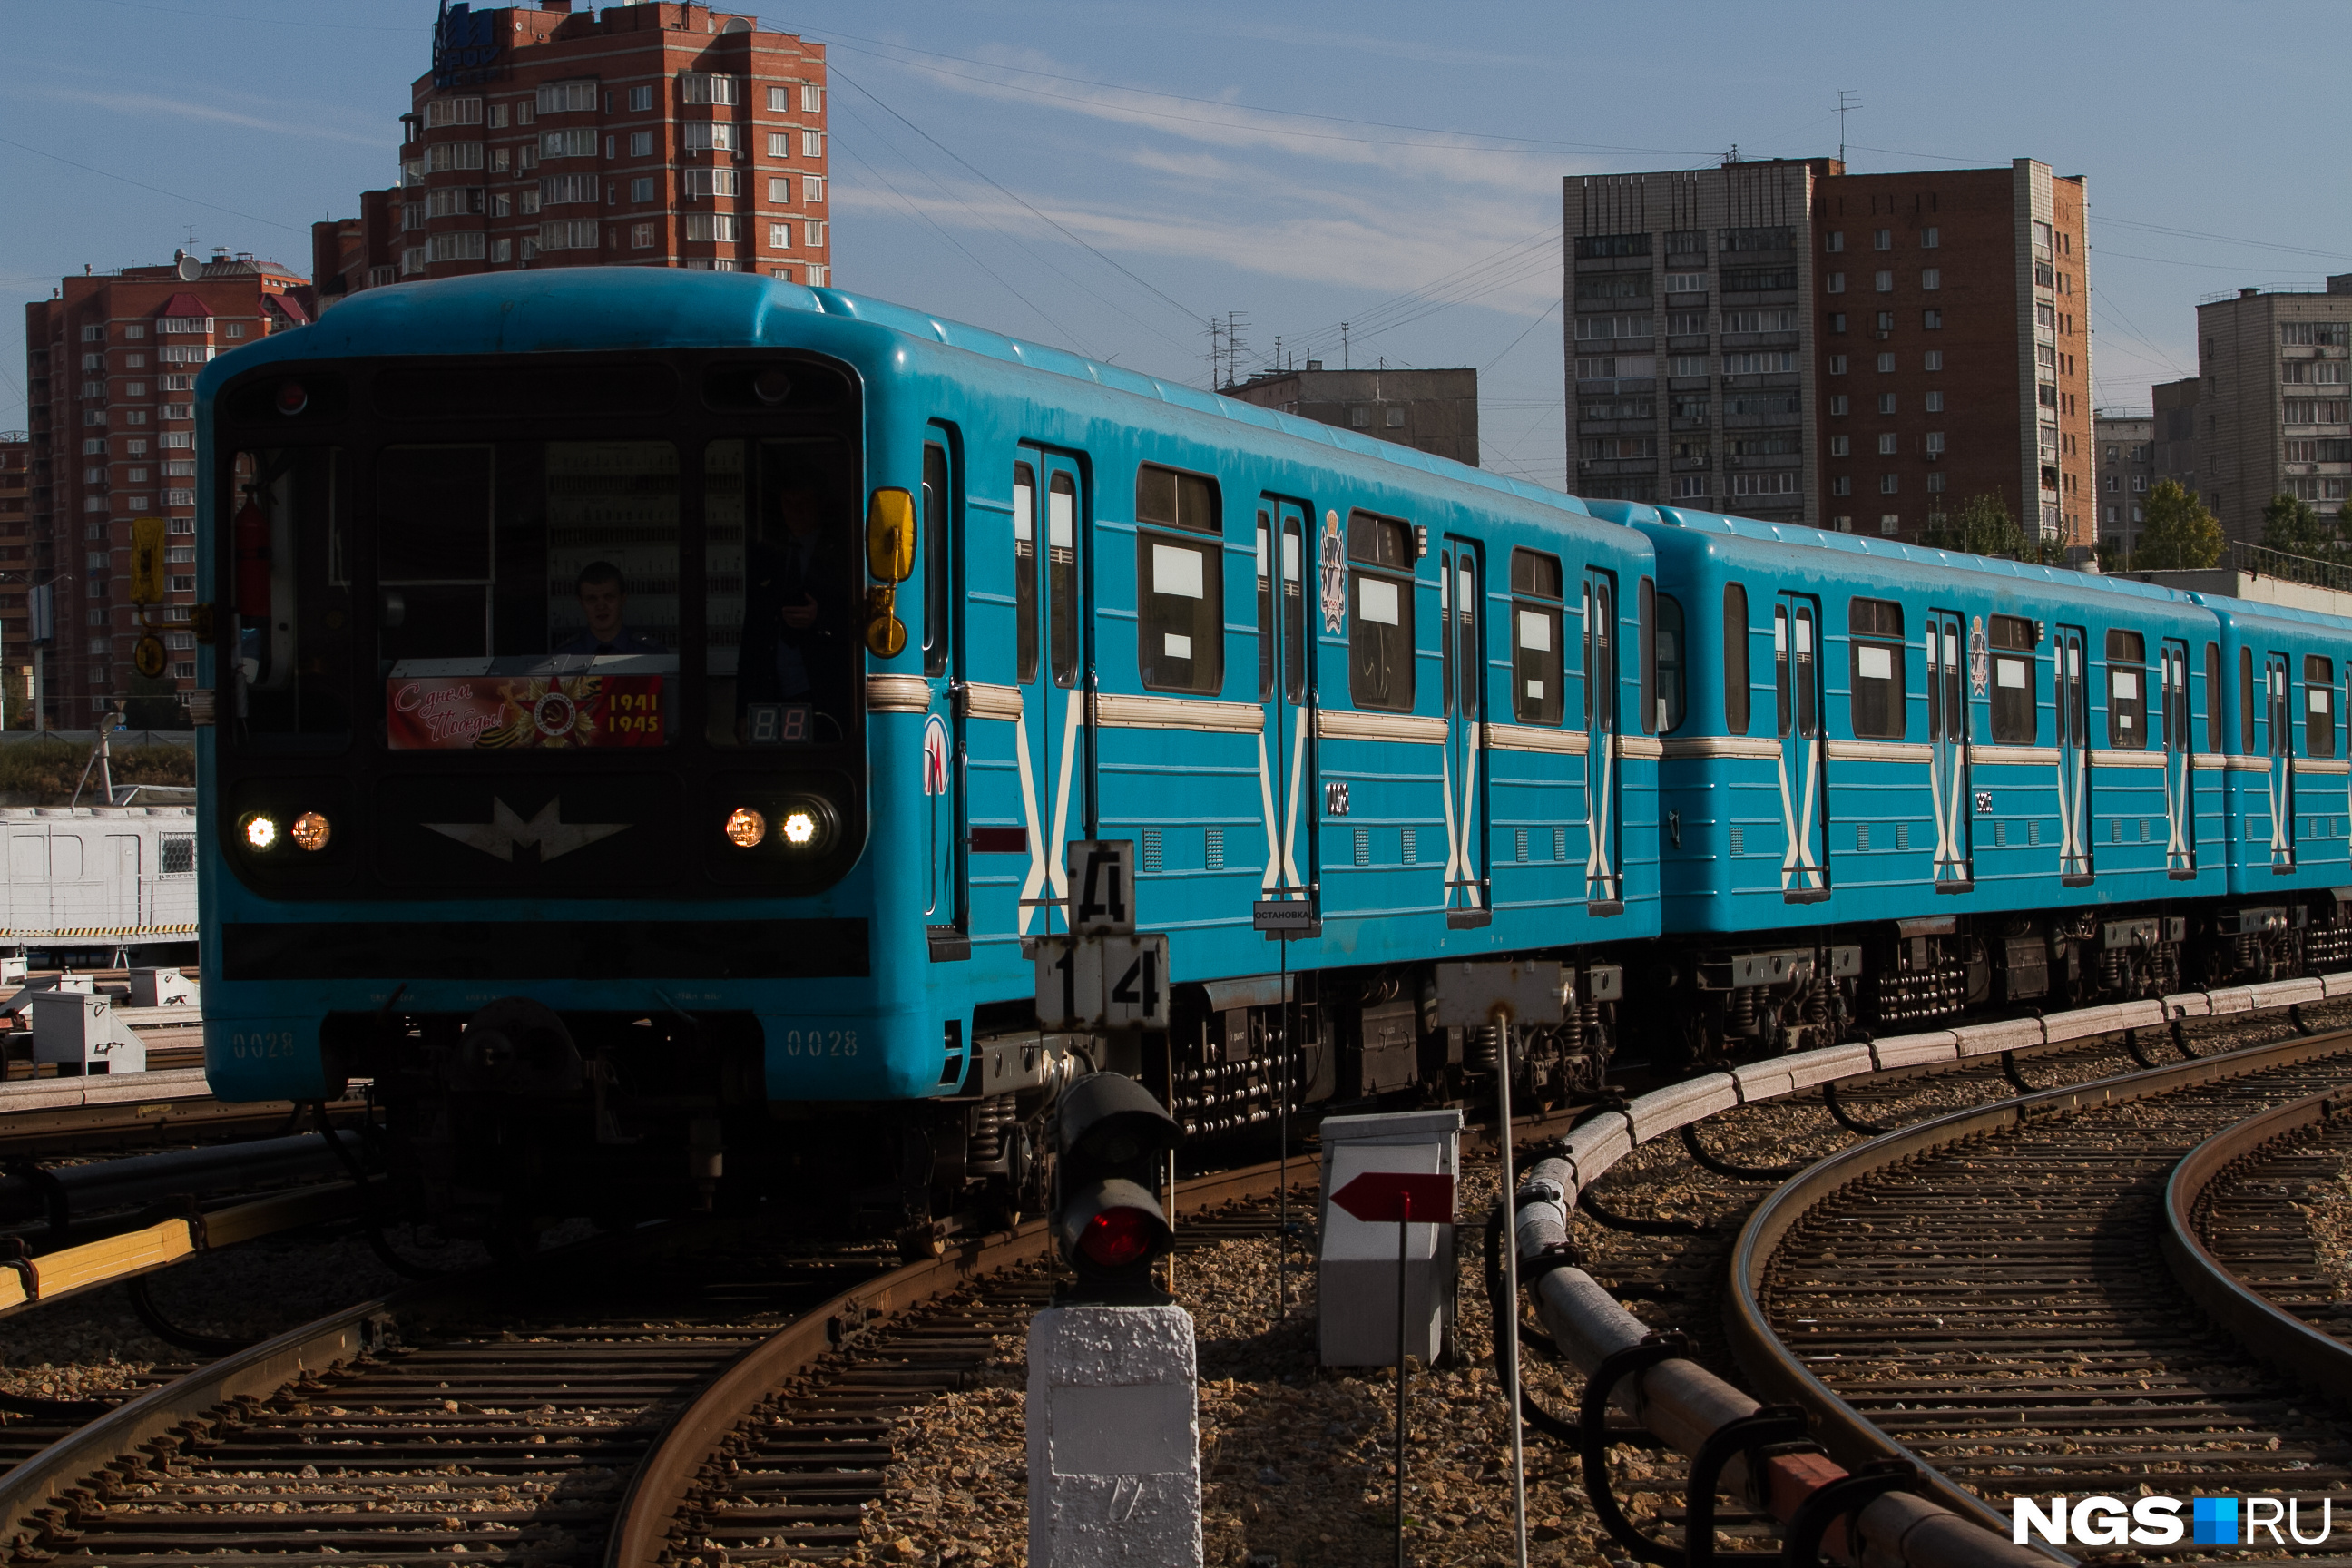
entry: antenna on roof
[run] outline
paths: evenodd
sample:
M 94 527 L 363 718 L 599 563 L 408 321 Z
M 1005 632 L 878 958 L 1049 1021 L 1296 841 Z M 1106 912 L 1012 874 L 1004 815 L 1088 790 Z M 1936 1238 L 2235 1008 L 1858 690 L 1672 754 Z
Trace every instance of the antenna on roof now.
M 1846 117 L 1849 112 L 1864 107 L 1852 91 L 1842 89 L 1839 92 L 1838 113 L 1841 126 L 1841 138 L 1839 153 L 1839 160 L 1842 164 L 1846 161 Z

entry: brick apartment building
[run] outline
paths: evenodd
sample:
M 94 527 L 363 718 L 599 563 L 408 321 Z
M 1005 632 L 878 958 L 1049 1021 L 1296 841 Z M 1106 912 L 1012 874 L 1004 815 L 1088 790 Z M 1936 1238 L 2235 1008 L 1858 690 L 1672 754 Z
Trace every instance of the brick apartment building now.
M 636 265 L 751 271 L 821 287 L 830 279 L 824 47 L 702 5 L 656 2 L 573 10 L 572 0 L 542 0 L 537 7 L 448 5 L 436 26 L 434 68 L 414 82 L 412 111 L 402 116 L 399 186 L 362 194 L 361 216 L 314 226 L 313 267 L 325 305 L 365 287 L 533 266 Z
M 0 716 L 16 722 L 28 710 L 30 657 L 26 615 L 30 558 L 30 441 L 26 432 L 0 432 Z
M 1326 370 L 1323 362 L 1310 360 L 1304 370 L 1269 370 L 1254 374 L 1248 382 L 1219 388 L 1223 395 L 1475 466 L 1479 456 L 1477 374 L 1475 368 Z
M 2309 501 L 2330 520 L 2352 497 L 2352 273 L 2327 278 L 2324 289 L 2242 289 L 2206 300 L 2198 308 L 2200 376 L 2155 387 L 2162 464 L 2187 466 L 2190 479 L 2202 477 L 2201 498 L 2231 539 L 2259 542 L 2264 531 L 2263 510 L 2281 492 Z
M 1573 177 L 1565 182 L 1570 453 L 1578 494 L 1671 502 L 1909 540 L 1972 494 L 1998 494 L 2027 530 L 2074 545 L 2092 542 L 2093 476 L 2084 182 L 2025 159 L 2009 168 L 1854 175 L 1829 159 L 1727 162 L 1717 169 Z
M 50 728 L 83 728 L 122 698 L 187 692 L 195 680 L 194 640 L 186 625 L 194 596 L 195 475 L 193 384 L 204 363 L 218 353 L 313 319 L 310 286 L 286 267 L 216 249 L 208 261 L 184 256 L 169 264 L 65 278 L 53 298 L 26 306 L 30 484 L 26 540 L 33 595 L 50 595 L 55 634 L 38 657 L 41 715 Z M 140 620 L 127 595 L 132 520 L 142 515 L 167 518 L 168 602 L 152 612 L 169 653 L 164 674 L 150 681 L 135 677 L 131 660 Z M 0 557 L 0 654 L 13 671 L 24 643 L 24 595 Z

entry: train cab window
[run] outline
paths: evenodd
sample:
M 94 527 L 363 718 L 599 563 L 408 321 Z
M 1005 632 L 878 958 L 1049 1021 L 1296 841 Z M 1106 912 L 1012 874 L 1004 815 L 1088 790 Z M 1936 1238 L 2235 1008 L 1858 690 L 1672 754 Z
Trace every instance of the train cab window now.
M 2208 752 L 2220 754 L 2225 748 L 2223 709 L 2222 661 L 2218 643 L 2209 641 L 2205 647 L 2205 699 L 2208 706 L 2207 723 Z
M 1669 595 L 1659 595 L 1656 601 L 1658 626 L 1655 638 L 1657 665 L 1659 726 L 1661 732 L 1671 732 L 1682 725 L 1687 707 L 1687 668 L 1685 614 L 1678 601 Z
M 1024 686 L 1036 679 L 1039 665 L 1036 540 L 1037 529 L 1037 496 L 1034 468 L 1024 461 L 1014 465 L 1013 505 L 1015 630 L 1015 682 Z
M 2336 706 L 2332 662 L 2326 655 L 2305 656 L 2306 755 L 2315 758 L 2332 758 L 2336 753 Z
M 1346 540 L 1354 587 L 1354 613 L 1350 623 L 1349 658 L 1351 700 L 1359 709 L 1408 711 L 1412 708 L 1414 681 L 1413 587 L 1414 539 L 1409 523 L 1357 510 L 1350 514 Z
M 1852 676 L 1851 706 L 1853 732 L 1860 739 L 1902 739 L 1907 721 L 1902 608 L 1897 603 L 1881 599 L 1855 597 L 1849 603 L 1849 630 L 1852 641 Z
M 2036 639 L 2033 622 L 2022 617 L 1997 615 L 1990 617 L 1992 686 L 1990 695 L 1991 733 L 1997 745 L 2033 745 L 2038 740 L 2038 674 L 2032 656 Z
M 2140 633 L 2113 628 L 2105 633 L 2108 681 L 2108 736 L 2111 747 L 2136 751 L 2147 747 L 2147 718 L 2145 640 Z
M 922 496 L 923 664 L 926 676 L 940 676 L 948 671 L 952 618 L 950 536 L 952 508 L 946 448 L 935 442 L 925 446 Z
M 1046 560 L 1049 657 L 1053 679 L 1057 686 L 1073 689 L 1077 683 L 1080 659 L 1079 635 L 1080 589 L 1076 555 L 1077 500 L 1075 477 L 1065 470 L 1050 474 L 1046 499 Z
M 681 652 L 679 452 L 669 441 L 601 440 L 392 446 L 376 454 L 373 500 L 378 577 L 377 655 L 384 681 L 386 742 L 394 750 L 658 746 L 673 742 Z M 708 476 L 714 581 L 729 584 L 733 615 L 714 614 L 709 654 L 710 677 L 733 687 L 742 589 L 742 443 Z M 815 489 L 817 465 L 795 465 L 803 487 L 775 503 L 814 552 L 805 586 L 816 592 L 835 518 L 833 492 Z M 835 568 L 820 611 L 847 638 L 852 610 Z M 824 700 L 845 715 L 846 684 L 835 683 Z
M 1657 598 L 1654 580 L 1644 575 L 1639 581 L 1637 592 L 1640 670 L 1639 674 L 1642 730 L 1644 734 L 1655 734 L 1663 725 L 1664 701 L 1659 689 L 1659 660 Z
M 1521 723 L 1559 725 L 1564 713 L 1563 575 L 1559 557 L 1516 547 L 1511 555 L 1513 599 L 1512 682 L 1514 717 Z
M 2256 692 L 2252 649 L 2242 645 L 2239 664 L 2241 732 L 2241 754 L 2255 755 Z
M 714 747 L 824 744 L 845 739 L 856 710 L 855 683 L 862 662 L 859 634 L 864 577 L 856 482 L 840 443 L 825 439 L 723 440 L 709 445 L 704 459 L 709 695 L 704 735 Z
M 1747 594 L 1743 584 L 1727 584 L 1723 595 L 1724 700 L 1727 733 L 1742 737 L 1748 732 L 1750 710 L 1748 626 Z
M 236 614 L 236 657 L 222 668 L 238 700 L 223 706 L 240 716 L 239 738 L 278 744 L 340 742 L 350 734 L 351 589 L 341 521 L 348 504 L 338 493 L 349 474 L 337 448 L 320 447 L 238 451 L 228 463 L 227 540 L 234 568 L 219 579 L 235 586 L 227 597 Z M 134 728 L 146 710 L 161 707 L 163 715 L 146 714 L 153 728 L 181 722 L 171 674 L 160 669 L 155 677 L 134 677 L 128 709 Z M 92 573 L 88 587 L 102 593 L 103 579 Z
M 1139 470 L 1137 497 L 1138 662 L 1141 682 L 1147 689 L 1213 695 L 1221 689 L 1223 679 L 1223 555 L 1218 544 L 1164 529 L 1213 536 L 1218 532 L 1218 500 L 1215 483 L 1205 477 L 1147 465 Z

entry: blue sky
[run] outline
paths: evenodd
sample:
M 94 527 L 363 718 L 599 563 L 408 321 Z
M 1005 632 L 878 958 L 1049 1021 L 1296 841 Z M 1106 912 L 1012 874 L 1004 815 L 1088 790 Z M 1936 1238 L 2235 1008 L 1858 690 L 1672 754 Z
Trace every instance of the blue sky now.
M 2306 285 L 2352 267 L 2352 222 L 2339 131 L 2352 10 L 2339 4 L 1881 5 L 1146 5 L 989 0 L 957 5 L 803 0 L 761 17 L 832 46 L 835 283 L 1204 384 L 1211 315 L 1244 317 L 1244 370 L 1283 351 L 1338 362 L 1373 363 L 1480 367 L 1486 465 L 1549 485 L 1563 480 L 1559 236 L 1562 175 L 1709 164 L 1734 144 L 1751 157 L 1834 153 L 1840 89 L 1861 101 L 1846 128 L 1856 171 L 1997 164 L 2027 154 L 2091 178 L 2094 367 L 2100 403 L 2145 405 L 2149 383 L 2193 373 L 2196 300 L 2242 284 Z M 187 241 L 258 252 L 307 270 L 309 222 L 354 211 L 359 189 L 390 183 L 407 83 L 427 64 L 430 0 L 0 0 L 0 285 L 15 300 L 45 296 L 61 273 L 161 260 Z M 0 429 L 23 426 L 21 311 L 0 315 Z

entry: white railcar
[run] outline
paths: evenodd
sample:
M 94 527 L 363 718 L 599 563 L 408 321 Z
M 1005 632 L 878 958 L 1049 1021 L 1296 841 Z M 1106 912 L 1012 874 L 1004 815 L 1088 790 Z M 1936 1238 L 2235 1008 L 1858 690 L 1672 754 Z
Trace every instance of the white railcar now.
M 106 947 L 121 949 L 195 941 L 197 916 L 194 809 L 186 806 L 0 807 L 0 834 L 7 840 L 0 863 L 0 952 Z

